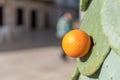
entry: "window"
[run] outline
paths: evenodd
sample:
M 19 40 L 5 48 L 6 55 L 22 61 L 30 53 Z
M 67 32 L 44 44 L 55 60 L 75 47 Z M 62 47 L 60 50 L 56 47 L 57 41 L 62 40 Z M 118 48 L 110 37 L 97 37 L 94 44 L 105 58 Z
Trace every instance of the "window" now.
M 18 10 L 17 8 L 17 25 L 23 25 L 23 11 L 20 7 Z
M 34 10 L 32 10 L 31 13 L 31 27 L 32 29 L 36 29 L 36 28 L 37 24 L 36 26 L 37 19 L 36 21 L 37 17 L 37 12 Z
M 4 25 L 3 24 L 3 7 L 0 7 L 0 26 Z

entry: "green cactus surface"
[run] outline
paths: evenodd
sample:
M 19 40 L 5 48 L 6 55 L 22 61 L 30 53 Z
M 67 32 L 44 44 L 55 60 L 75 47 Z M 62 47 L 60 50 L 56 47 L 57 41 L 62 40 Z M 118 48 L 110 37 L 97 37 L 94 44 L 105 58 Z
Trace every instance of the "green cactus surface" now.
M 120 80 L 120 58 L 112 49 L 110 53 L 105 60 L 101 69 L 101 72 L 99 78 L 101 80 Z
M 80 78 L 78 79 L 81 80 L 97 80 L 99 79 L 90 78 L 81 74 Z
M 120 0 L 104 0 L 104 1 L 101 12 L 101 17 L 102 25 L 104 33 L 107 37 L 109 41 L 109 43 L 114 51 L 118 54 L 120 55 Z
M 92 0 L 80 0 L 80 10 L 82 11 L 86 11 L 88 8 Z
M 71 80 L 119 80 L 120 78 L 120 64 L 119 66 L 120 60 L 120 0 L 81 0 L 81 9 L 84 9 L 81 11 L 86 11 L 82 19 L 82 21 L 80 25 L 80 29 L 86 32 L 91 38 L 92 45 L 90 50 L 87 55 L 81 58 L 77 58 L 77 66 L 72 76 Z M 87 2 L 90 1 L 91 1 L 91 3 Z M 89 9 L 88 7 L 89 5 Z M 83 60 L 84 58 L 84 62 Z
M 93 44 L 92 49 L 90 53 L 91 54 L 88 59 L 89 60 L 87 60 L 84 62 L 82 62 L 78 57 L 77 61 L 77 65 L 79 70 L 81 74 L 88 76 L 89 76 L 95 73 L 100 67 L 106 57 L 110 50 L 110 49 L 107 39 L 104 34 L 102 29 L 101 20 L 101 8 L 104 1 L 105 0 L 94 0 L 90 3 L 92 4 L 90 5 L 88 10 L 86 11 L 81 24 L 80 29 L 81 29 L 87 33 L 92 37 L 94 45 Z
M 70 79 L 71 80 L 78 80 L 80 75 L 80 73 L 78 69 L 78 67 L 76 67 Z

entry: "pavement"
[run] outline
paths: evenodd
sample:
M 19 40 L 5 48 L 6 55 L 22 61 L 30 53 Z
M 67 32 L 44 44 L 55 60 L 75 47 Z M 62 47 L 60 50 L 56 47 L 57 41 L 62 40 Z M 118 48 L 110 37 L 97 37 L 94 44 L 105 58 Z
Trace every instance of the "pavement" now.
M 69 60 L 67 61 L 63 61 L 60 57 L 59 55 L 60 49 L 59 47 L 46 47 L 42 48 L 38 48 L 23 50 L 17 51 L 1 52 L 0 57 L 0 80 L 69 80 L 74 69 L 76 64 L 75 65 L 75 60 L 69 58 Z
M 51 31 L 36 31 L 34 32 L 23 32 L 19 37 L 15 38 L 9 43 L 5 43 L 0 45 L 0 80 L 69 80 L 71 75 L 72 74 L 74 69 L 76 65 L 75 59 L 70 58 L 69 57 L 67 61 L 62 60 L 60 56 L 61 50 L 60 46 L 60 42 L 55 36 L 55 32 Z

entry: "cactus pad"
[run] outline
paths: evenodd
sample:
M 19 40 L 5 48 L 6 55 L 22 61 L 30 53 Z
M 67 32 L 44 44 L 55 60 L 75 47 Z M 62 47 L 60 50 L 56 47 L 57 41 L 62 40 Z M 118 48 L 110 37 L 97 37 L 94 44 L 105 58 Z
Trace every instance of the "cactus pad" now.
M 120 61 L 120 58 L 112 49 L 110 53 L 104 62 L 102 67 L 99 79 L 102 80 L 120 80 L 120 63 L 119 65 Z
M 80 0 L 80 10 L 82 11 L 86 11 L 88 8 L 92 0 Z
M 89 78 L 89 77 L 82 75 L 81 75 L 79 79 L 80 80 L 99 80 L 97 79 Z
M 80 29 L 81 29 L 87 33 L 93 38 L 94 46 L 92 48 L 91 53 L 90 51 L 91 54 L 88 59 L 89 60 L 87 60 L 84 62 L 82 62 L 78 57 L 77 61 L 77 65 L 79 70 L 81 74 L 89 76 L 95 73 L 100 67 L 106 57 L 110 50 L 110 48 L 107 40 L 103 32 L 101 23 L 101 19 L 100 15 L 102 4 L 105 1 L 103 0 L 94 0 L 90 3 L 92 4 L 90 5 L 88 10 L 86 12 L 83 18 L 83 21 L 82 21 Z
M 120 56 L 120 0 L 105 0 L 102 7 L 101 14 L 101 18 L 103 30 L 106 36 L 108 37 L 109 43 L 115 52 L 119 54 Z

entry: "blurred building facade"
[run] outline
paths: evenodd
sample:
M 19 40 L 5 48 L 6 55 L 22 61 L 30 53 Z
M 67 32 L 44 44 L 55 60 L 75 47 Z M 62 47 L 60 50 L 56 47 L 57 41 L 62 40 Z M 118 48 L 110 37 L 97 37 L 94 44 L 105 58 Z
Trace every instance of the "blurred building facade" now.
M 44 28 L 46 29 L 51 28 L 55 28 L 57 20 L 64 12 L 68 11 L 73 13 L 74 16 L 79 15 L 79 12 L 78 7 L 79 3 L 78 1 L 80 0 L 0 0 L 0 26 L 9 26 L 13 28 L 17 27 L 21 27 L 28 31 L 32 29 L 32 30 L 35 29 L 39 29 Z
M 79 1 L 81 0 L 55 0 L 57 7 L 56 5 L 57 9 L 57 15 L 60 16 L 66 12 L 69 12 L 73 14 L 74 18 L 79 18 L 78 14 L 79 16 Z

